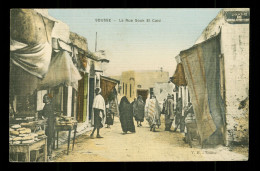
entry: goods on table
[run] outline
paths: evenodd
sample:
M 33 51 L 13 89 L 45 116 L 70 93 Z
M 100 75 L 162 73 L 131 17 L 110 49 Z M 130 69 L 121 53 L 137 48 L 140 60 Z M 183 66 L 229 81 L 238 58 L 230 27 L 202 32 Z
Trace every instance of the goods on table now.
M 30 128 L 21 127 L 20 125 L 13 125 L 12 128 L 9 129 L 10 131 L 9 143 L 12 144 L 27 144 L 34 143 L 34 142 L 39 140 L 45 137 L 45 131 L 42 131 L 42 130 L 35 133 L 32 133 L 32 132 Z
M 29 136 L 31 134 L 20 134 L 17 136 L 22 137 Z
M 24 141 L 29 140 L 33 140 L 34 138 L 34 137 L 30 135 L 28 136 L 22 137 L 22 139 L 20 140 Z
M 21 144 L 21 141 L 13 141 L 12 144 Z
M 34 143 L 34 140 L 29 140 L 25 141 L 22 141 L 22 144 L 29 144 Z
M 13 129 L 16 129 L 21 128 L 21 125 L 17 124 L 10 127 Z
M 18 132 L 26 130 L 26 128 L 21 128 L 23 127 L 19 128 L 15 131 L 20 131 Z
M 37 123 L 37 121 L 33 121 L 31 122 L 25 122 L 20 124 L 22 128 L 30 128 L 31 130 L 35 130 Z
M 9 128 L 9 131 L 15 131 L 15 129 Z
M 30 134 L 31 133 L 31 129 L 26 129 L 18 132 L 21 134 Z
M 57 128 L 61 127 L 65 129 L 72 129 L 74 124 L 78 122 L 76 121 L 75 121 L 73 117 L 61 116 L 59 117 L 57 117 L 56 120 L 56 126 Z
M 10 131 L 11 136 L 12 135 L 14 135 L 18 136 L 19 134 L 19 132 L 17 131 Z
M 14 141 L 18 141 L 22 140 L 22 137 L 16 137 L 11 139 Z
M 45 132 L 41 130 L 42 131 L 39 131 L 37 132 L 38 136 L 45 135 Z

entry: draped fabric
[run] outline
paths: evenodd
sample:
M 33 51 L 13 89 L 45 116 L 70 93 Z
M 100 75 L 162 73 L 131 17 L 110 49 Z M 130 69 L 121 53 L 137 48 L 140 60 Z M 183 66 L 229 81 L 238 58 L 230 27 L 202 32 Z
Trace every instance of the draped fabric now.
M 101 82 L 100 81 L 100 86 L 102 90 L 101 93 L 104 98 L 106 103 L 108 103 L 108 98 L 111 92 L 112 94 L 113 90 L 117 83 L 107 80 L 103 78 L 102 79 L 102 75 L 100 78 Z
M 203 141 L 211 136 L 219 127 L 220 129 L 224 122 L 224 108 L 220 93 L 219 75 L 219 62 L 220 46 L 219 35 L 180 53 L 185 73 L 186 78 L 188 83 L 189 89 L 194 110 L 199 133 L 202 140 Z
M 51 51 L 52 53 L 51 45 L 47 42 L 42 44 L 28 45 L 11 39 L 10 42 L 10 89 L 13 95 L 32 95 L 36 89 L 38 84 L 43 76 L 47 73 L 51 58 Z
M 51 62 L 49 70 L 45 77 L 39 84 L 39 89 L 42 89 L 50 87 L 54 87 L 58 85 L 63 84 L 66 86 L 71 86 L 77 90 L 78 88 L 78 80 L 82 79 L 81 78 L 81 76 L 77 69 L 74 65 L 68 52 L 61 50 L 53 56 Z
M 160 114 L 161 112 L 159 104 L 157 100 L 158 99 L 147 99 L 145 106 L 145 117 L 147 121 L 148 121 L 150 126 L 157 125 L 161 125 L 160 118 Z
M 185 78 L 185 74 L 184 69 L 182 63 L 178 63 L 177 67 L 176 68 L 175 72 L 173 76 L 172 82 L 177 86 L 186 86 L 187 84 L 187 82 Z
M 133 118 L 133 107 L 131 103 L 130 105 L 130 103 L 126 97 L 125 95 L 123 98 L 122 96 L 119 106 L 119 113 L 121 125 L 123 132 L 127 133 L 126 132 L 128 131 L 133 132 L 135 132 L 135 128 Z
M 28 72 L 33 75 L 38 77 L 39 78 L 43 78 L 46 73 L 47 73 L 51 59 L 52 48 L 50 44 L 47 42 L 42 44 L 30 45 L 19 42 L 14 40 L 10 40 L 10 53 L 11 61 L 17 66 Z

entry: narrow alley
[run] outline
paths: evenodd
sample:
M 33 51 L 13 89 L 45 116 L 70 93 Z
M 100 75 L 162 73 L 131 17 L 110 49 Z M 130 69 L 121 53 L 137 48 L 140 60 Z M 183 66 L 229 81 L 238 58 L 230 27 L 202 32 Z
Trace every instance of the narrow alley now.
M 158 132 L 150 132 L 148 124 L 145 120 L 142 127 L 136 127 L 136 133 L 129 133 L 124 135 L 122 134 L 121 125 L 118 117 L 115 117 L 114 125 L 109 128 L 102 128 L 100 134 L 105 138 L 100 138 L 90 139 L 90 131 L 80 136 L 76 140 L 74 150 L 70 151 L 69 155 L 63 154 L 54 158 L 54 162 L 96 162 L 100 161 L 104 162 L 129 161 L 217 161 L 234 160 L 232 161 L 241 160 L 247 160 L 247 156 L 229 151 L 227 147 L 220 146 L 220 147 L 213 149 L 201 149 L 198 142 L 194 139 L 193 143 L 194 147 L 190 149 L 189 145 L 184 143 L 183 139 L 184 135 L 178 132 L 172 132 L 164 131 L 164 117 L 162 114 L 161 119 L 162 123 L 159 129 L 157 129 Z M 66 149 L 67 143 L 60 147 Z

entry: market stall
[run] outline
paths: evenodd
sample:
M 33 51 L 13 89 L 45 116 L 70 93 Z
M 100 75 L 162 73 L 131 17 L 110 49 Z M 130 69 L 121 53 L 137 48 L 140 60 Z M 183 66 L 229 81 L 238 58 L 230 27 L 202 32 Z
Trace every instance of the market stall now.
M 56 120 L 55 130 L 56 134 L 56 146 L 57 144 L 56 148 L 58 148 L 59 136 L 59 132 L 63 131 L 67 131 L 68 133 L 68 143 L 67 154 L 69 154 L 70 142 L 71 138 L 71 134 L 72 130 L 74 134 L 73 140 L 72 151 L 74 147 L 75 140 L 77 129 L 77 121 L 75 121 L 73 117 L 59 116 L 61 117 L 57 117 Z M 55 147 L 55 144 L 54 145 L 53 147 Z M 55 141 L 53 142 L 55 143 Z
M 9 129 L 9 136 L 10 134 L 9 141 L 9 155 L 10 161 L 23 161 L 27 162 L 34 161 L 46 161 L 47 159 L 47 136 L 46 136 L 44 131 L 43 130 L 35 131 L 34 133 L 30 127 L 34 125 L 33 124 L 23 123 L 19 124 L 16 124 L 12 125 Z M 24 155 L 23 160 L 21 159 L 20 155 Z

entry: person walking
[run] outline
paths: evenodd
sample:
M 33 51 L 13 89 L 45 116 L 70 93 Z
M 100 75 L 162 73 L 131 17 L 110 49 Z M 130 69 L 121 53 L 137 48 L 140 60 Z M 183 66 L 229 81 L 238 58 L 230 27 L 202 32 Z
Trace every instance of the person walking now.
M 95 130 L 97 130 L 97 134 L 96 138 L 103 138 L 100 134 L 100 132 L 99 132 L 105 122 L 105 112 L 106 108 L 104 99 L 101 94 L 101 88 L 96 88 L 95 91 L 96 95 L 94 99 L 93 105 L 93 109 L 92 118 L 95 118 L 92 120 L 92 124 L 94 120 L 94 127 L 94 128 L 90 136 L 92 138 L 94 138 L 94 134 Z
M 152 94 L 149 100 L 149 98 L 148 98 L 145 105 L 145 117 L 148 122 L 150 126 L 150 131 L 157 132 L 155 131 L 156 125 L 159 129 L 160 124 L 161 126 L 160 117 L 161 112 L 160 107 L 158 101 L 154 95 Z
M 137 99 L 137 100 L 134 101 L 133 108 L 134 116 L 137 123 L 137 127 L 142 126 L 142 124 L 141 124 L 144 120 L 144 111 L 145 105 L 144 103 L 141 95 L 139 95 Z
M 168 94 L 167 99 L 165 103 L 165 131 L 170 131 L 170 129 L 172 125 L 174 118 L 174 96 L 169 95 Z
M 123 133 L 124 134 L 125 134 L 129 131 L 130 132 L 135 133 L 135 127 L 133 119 L 133 106 L 128 100 L 125 95 L 123 98 L 122 96 L 119 106 L 119 113 L 120 121 Z

